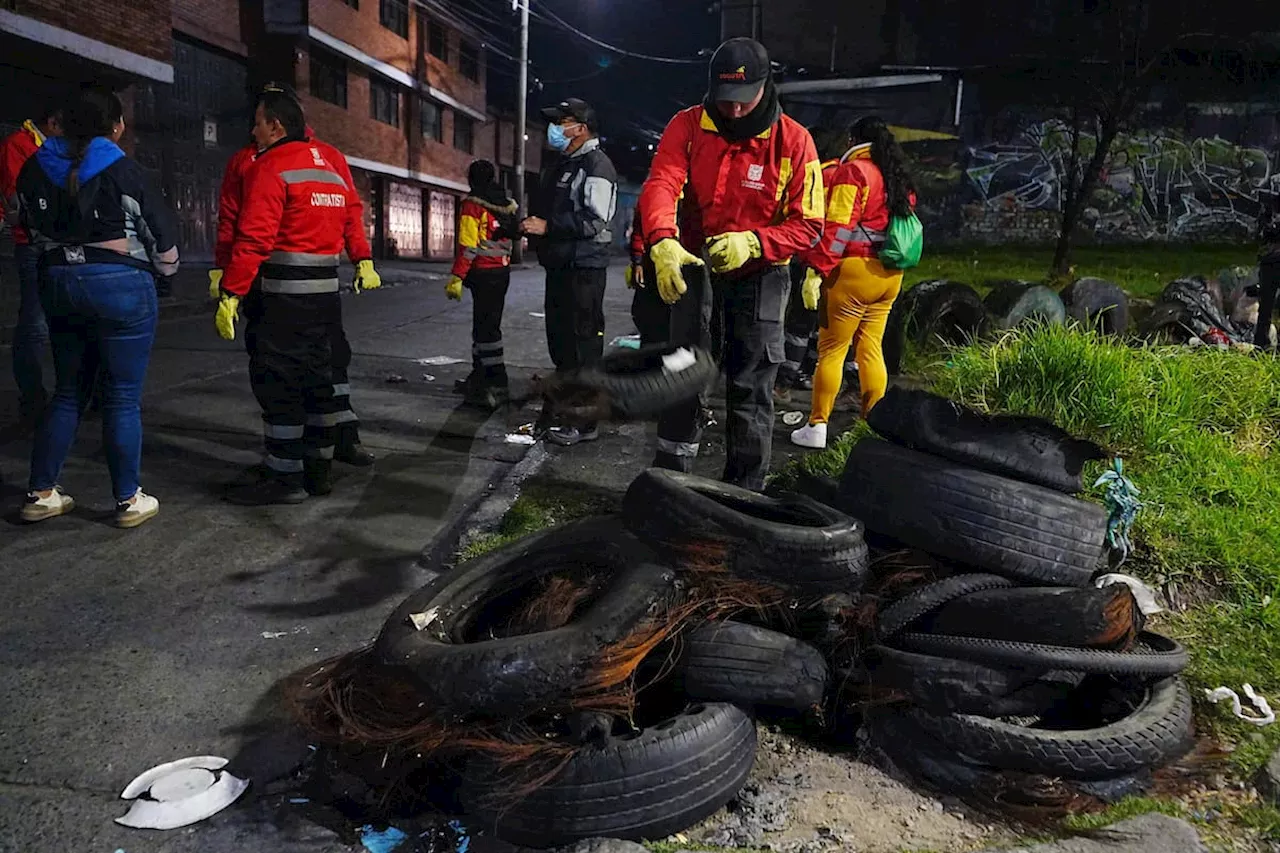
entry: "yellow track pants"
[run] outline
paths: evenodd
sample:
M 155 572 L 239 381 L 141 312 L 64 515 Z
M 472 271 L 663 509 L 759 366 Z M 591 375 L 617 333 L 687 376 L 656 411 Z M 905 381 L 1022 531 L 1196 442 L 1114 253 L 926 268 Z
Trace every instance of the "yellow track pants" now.
M 887 269 L 875 258 L 845 258 L 824 283 L 824 312 L 821 316 L 818 345 L 819 359 L 814 378 L 810 424 L 827 423 L 842 383 L 845 361 L 849 347 L 856 344 L 855 357 L 859 370 L 863 418 L 886 393 L 888 378 L 882 347 L 882 341 L 890 311 L 901 290 L 903 275 L 901 271 Z

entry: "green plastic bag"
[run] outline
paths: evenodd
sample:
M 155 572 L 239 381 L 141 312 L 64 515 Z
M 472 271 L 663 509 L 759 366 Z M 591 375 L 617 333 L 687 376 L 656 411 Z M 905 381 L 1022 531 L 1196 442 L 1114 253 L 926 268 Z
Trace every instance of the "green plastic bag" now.
M 923 225 L 913 211 L 908 217 L 891 217 L 884 244 L 879 254 L 879 258 L 884 266 L 891 269 L 904 270 L 917 266 L 921 260 L 924 242 Z

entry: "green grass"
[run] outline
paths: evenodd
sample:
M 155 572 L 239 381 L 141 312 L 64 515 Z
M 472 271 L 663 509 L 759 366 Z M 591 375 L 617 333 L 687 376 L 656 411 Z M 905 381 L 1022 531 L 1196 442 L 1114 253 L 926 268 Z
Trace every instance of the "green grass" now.
M 1077 277 L 1093 276 L 1113 281 L 1135 297 L 1156 298 L 1169 282 L 1181 276 L 1198 274 L 1212 277 L 1226 267 L 1256 264 L 1256 249 L 1249 246 L 1211 246 L 1165 244 L 1081 246 L 1073 252 L 1073 267 Z M 983 283 L 1000 279 L 1043 281 L 1048 278 L 1054 252 L 1052 247 L 943 247 L 927 250 L 920 266 L 908 272 L 905 281 L 908 287 L 921 281 L 939 278 L 953 279 L 981 287 Z
M 1096 813 L 1073 815 L 1066 818 L 1063 822 L 1064 829 L 1074 833 L 1084 833 L 1145 814 L 1158 813 L 1184 819 L 1187 815 L 1186 809 L 1180 804 L 1172 801 L 1145 797 L 1128 797 Z
M 526 485 L 522 493 L 507 511 L 494 532 L 477 537 L 455 555 L 458 562 L 474 558 L 541 530 L 587 516 L 615 511 L 616 507 L 597 493 L 574 488 L 568 485 L 533 478 Z

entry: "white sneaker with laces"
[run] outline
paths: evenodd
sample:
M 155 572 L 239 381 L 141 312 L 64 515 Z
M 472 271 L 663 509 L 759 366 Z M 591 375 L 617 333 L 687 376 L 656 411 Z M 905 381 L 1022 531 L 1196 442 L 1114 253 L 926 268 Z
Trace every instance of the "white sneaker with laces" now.
M 811 449 L 825 449 L 827 445 L 827 424 L 822 423 L 818 424 L 807 425 L 792 432 L 791 437 L 792 442 L 799 446 Z
M 55 485 L 47 497 L 43 497 L 37 492 L 28 493 L 26 502 L 21 511 L 21 518 L 27 522 L 36 522 L 59 516 L 70 512 L 75 506 L 75 500 L 62 491 L 61 487 Z
M 139 488 L 135 495 L 131 500 L 118 503 L 116 511 L 116 526 L 125 529 L 137 527 L 157 515 L 159 510 L 159 501 L 154 497 L 146 494 Z

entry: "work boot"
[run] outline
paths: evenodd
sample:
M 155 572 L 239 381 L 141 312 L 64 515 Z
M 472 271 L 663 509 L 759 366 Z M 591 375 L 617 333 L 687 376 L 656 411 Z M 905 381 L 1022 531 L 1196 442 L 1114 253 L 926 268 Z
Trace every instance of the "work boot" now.
M 554 426 L 547 430 L 546 439 L 562 447 L 571 447 L 583 442 L 594 441 L 599 437 L 598 426 L 593 426 L 580 428 L 576 427 Z
M 300 478 L 294 477 L 267 476 L 249 484 L 232 486 L 226 491 L 225 500 L 230 503 L 241 506 L 289 505 L 302 503 L 310 497 Z
M 316 497 L 328 496 L 333 491 L 331 476 L 332 464 L 330 460 L 308 460 L 304 467 L 304 488 L 309 495 Z
M 364 449 L 362 444 L 358 441 L 340 444 L 335 449 L 334 460 L 356 467 L 370 467 L 376 462 L 374 454 Z

